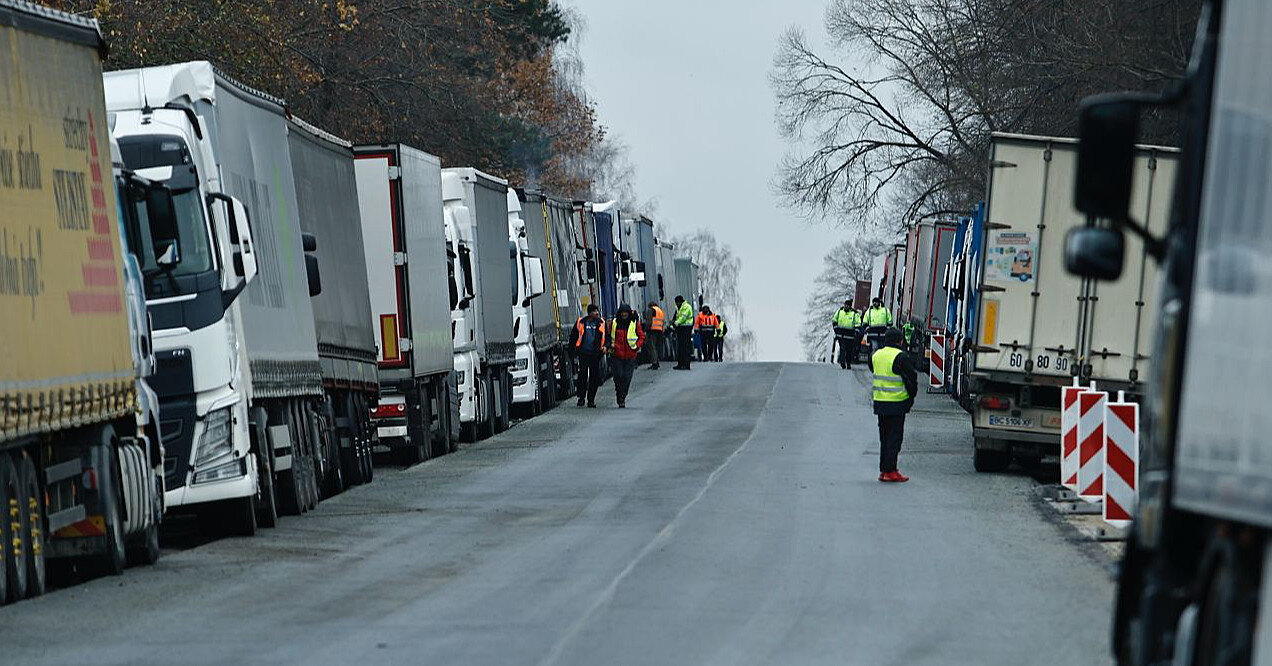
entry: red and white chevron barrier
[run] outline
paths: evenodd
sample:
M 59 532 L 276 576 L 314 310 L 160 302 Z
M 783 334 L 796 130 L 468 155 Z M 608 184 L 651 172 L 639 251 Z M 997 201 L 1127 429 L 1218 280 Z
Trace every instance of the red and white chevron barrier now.
M 1078 396 L 1089 389 L 1078 384 L 1078 380 L 1075 376 L 1073 385 L 1062 388 L 1060 477 L 1062 485 L 1074 491 L 1078 490 L 1079 457 L 1078 453 L 1079 443 L 1078 427 L 1079 421 L 1079 405 Z
M 939 389 L 943 387 L 945 382 L 946 349 L 944 332 L 933 332 L 929 337 L 929 372 L 930 388 Z
M 1104 415 L 1108 394 L 1101 391 L 1085 391 L 1078 396 L 1079 410 L 1078 437 L 1079 443 L 1078 494 L 1082 499 L 1094 502 L 1103 499 L 1104 443 Z
M 1105 407 L 1104 422 L 1105 444 L 1104 448 L 1103 517 L 1106 522 L 1115 527 L 1124 527 L 1130 524 L 1137 500 L 1138 486 L 1139 404 L 1126 402 L 1123 391 L 1119 393 L 1117 402 L 1108 402 Z

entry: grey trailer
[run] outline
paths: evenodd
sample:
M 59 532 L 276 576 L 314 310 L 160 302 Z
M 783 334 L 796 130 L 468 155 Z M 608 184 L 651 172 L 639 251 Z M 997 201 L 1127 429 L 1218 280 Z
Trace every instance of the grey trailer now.
M 458 438 L 458 406 L 452 370 L 451 309 L 457 297 L 449 272 L 450 268 L 443 215 L 441 166 L 439 158 L 401 143 L 355 146 L 354 153 L 370 310 L 363 324 L 371 330 L 376 345 L 381 394 L 373 419 L 380 450 L 387 449 L 396 463 L 409 464 L 453 451 Z
M 288 136 L 301 230 L 313 236 L 320 273 L 325 278 L 323 291 L 311 299 L 325 399 L 320 412 L 334 430 L 335 436 L 323 442 L 323 455 L 336 473 L 329 475 L 327 493 L 338 492 L 343 485 L 370 481 L 372 432 L 369 411 L 379 392 L 375 342 L 370 320 L 366 270 L 351 143 L 292 116 Z
M 570 202 L 549 196 L 538 190 L 522 190 L 523 216 L 531 254 L 543 258 L 546 294 L 531 300 L 534 325 L 534 347 L 540 358 L 540 378 L 553 377 L 553 404 L 573 394 L 573 377 L 570 371 L 567 346 L 570 329 L 580 315 L 580 287 L 577 265 L 573 261 L 573 240 Z

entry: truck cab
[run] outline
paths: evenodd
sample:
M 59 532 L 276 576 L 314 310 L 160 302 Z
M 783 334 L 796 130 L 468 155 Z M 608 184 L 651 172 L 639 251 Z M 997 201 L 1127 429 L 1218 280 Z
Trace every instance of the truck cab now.
M 538 394 L 541 381 L 539 374 L 541 365 L 538 361 L 534 341 L 535 320 L 531 302 L 545 292 L 545 282 L 541 257 L 531 255 L 527 236 L 526 223 L 522 216 L 522 205 L 515 189 L 508 189 L 508 229 L 510 252 L 516 286 L 512 312 L 516 358 L 512 370 L 513 405 L 525 405 L 532 414 L 536 413 L 541 403 L 541 398 Z
M 258 495 L 257 460 L 251 455 L 244 355 L 237 299 L 257 272 L 252 236 L 244 204 L 222 193 L 219 170 L 206 137 L 206 128 L 193 106 L 173 105 L 154 109 L 140 94 L 138 73 L 123 72 L 106 74 L 107 102 L 112 132 L 118 142 L 124 163 L 139 176 L 164 185 L 172 192 L 176 222 L 169 229 L 141 234 L 139 249 L 147 307 L 154 327 L 154 351 L 160 371 L 153 385 L 163 409 L 165 504 L 171 507 L 240 500 Z
M 467 441 L 475 441 L 481 415 L 479 402 L 485 398 L 478 395 L 485 391 L 476 374 L 481 362 L 477 352 L 476 330 L 479 324 L 475 303 L 475 272 L 473 239 L 469 220 L 471 213 L 462 201 L 462 194 L 451 193 L 449 197 L 445 191 L 448 180 L 443 176 L 445 234 L 451 282 L 450 289 L 458 295 L 451 313 L 451 326 L 456 384 L 459 401 L 459 416 L 461 437 Z M 451 187 L 457 186 L 452 180 Z

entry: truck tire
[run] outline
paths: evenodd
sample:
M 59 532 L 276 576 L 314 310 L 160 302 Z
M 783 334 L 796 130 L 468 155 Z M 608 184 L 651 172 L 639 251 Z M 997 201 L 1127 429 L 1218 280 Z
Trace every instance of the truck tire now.
M 495 420 L 493 406 L 494 395 L 491 386 L 491 378 L 482 375 L 478 380 L 478 403 L 475 416 L 477 426 L 474 441 L 487 438 L 494 434 Z
M 999 451 L 986 448 L 981 444 L 986 438 L 974 438 L 974 469 L 981 473 L 999 473 L 1004 471 L 1009 467 L 1011 460 L 1011 451 Z
M 451 444 L 450 437 L 451 425 L 449 421 L 451 412 L 449 407 L 448 394 L 448 381 L 435 382 L 432 388 L 432 404 L 438 405 L 438 412 L 434 416 L 436 427 L 431 434 L 430 443 L 432 448 L 431 457 L 435 458 L 451 453 Z
M 30 456 L 23 456 L 18 470 L 19 486 L 22 491 L 22 499 L 19 504 L 23 514 L 22 524 L 26 546 L 27 597 L 35 597 L 43 595 L 47 585 L 47 573 L 45 553 L 44 513 L 43 496 L 40 490 L 35 464 Z
M 291 442 L 291 468 L 275 473 L 275 495 L 280 512 L 286 515 L 301 515 L 307 508 L 307 492 L 303 476 L 305 466 L 306 450 L 303 431 L 290 404 L 286 404 L 283 410 L 284 424 L 288 426 Z
M 19 598 L 13 592 L 14 579 L 18 576 L 16 570 L 19 565 L 14 548 L 12 521 L 7 519 L 8 513 L 12 507 L 16 506 L 18 495 L 17 491 L 16 474 L 9 455 L 0 451 L 0 606 L 15 601 Z
M 90 560 L 90 568 L 100 575 L 121 575 L 127 563 L 126 543 L 123 528 L 123 493 L 117 452 L 113 444 L 114 434 L 110 427 L 102 432 L 104 452 L 102 457 L 104 469 L 98 470 L 99 492 L 102 497 L 100 509 L 104 518 L 104 551 Z
M 505 370 L 500 370 L 492 382 L 494 393 L 496 400 L 492 405 L 495 422 L 493 429 L 493 433 L 502 433 L 510 427 L 511 419 L 510 411 L 511 407 L 511 385 L 509 373 Z
M 252 411 L 252 417 L 249 425 L 252 438 L 252 447 L 257 454 L 259 494 L 257 520 L 259 527 L 272 528 L 277 527 L 278 513 L 278 505 L 275 493 L 274 472 L 275 461 L 273 444 L 268 434 L 268 417 L 264 409 L 258 407 Z

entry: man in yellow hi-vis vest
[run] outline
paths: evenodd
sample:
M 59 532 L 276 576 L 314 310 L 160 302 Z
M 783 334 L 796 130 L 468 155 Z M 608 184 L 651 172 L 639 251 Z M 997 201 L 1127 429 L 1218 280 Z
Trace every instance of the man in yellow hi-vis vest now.
M 677 345 L 677 364 L 673 369 L 684 370 L 691 370 L 691 360 L 693 352 L 692 336 L 694 327 L 694 314 L 692 306 L 682 296 L 678 295 L 674 298 L 677 308 L 673 323 L 675 328 Z
M 872 352 L 879 349 L 884 345 L 883 336 L 886 328 L 893 325 L 893 318 L 891 313 L 882 303 L 882 299 L 874 298 L 871 306 L 864 314 L 864 325 L 867 331 L 867 336 L 870 343 Z
M 873 407 L 878 419 L 880 440 L 880 469 L 879 482 L 906 482 L 908 478 L 900 473 L 897 467 L 897 460 L 903 442 L 905 417 L 912 407 L 917 390 L 917 374 L 914 359 L 902 349 L 904 338 L 902 332 L 894 327 L 888 327 L 884 334 L 882 347 L 871 356 L 873 379 Z
M 857 330 L 862 324 L 862 316 L 853 307 L 853 300 L 848 298 L 840 309 L 832 317 L 832 326 L 838 351 L 837 361 L 843 369 L 850 369 L 852 361 L 856 354 L 856 346 Z

